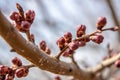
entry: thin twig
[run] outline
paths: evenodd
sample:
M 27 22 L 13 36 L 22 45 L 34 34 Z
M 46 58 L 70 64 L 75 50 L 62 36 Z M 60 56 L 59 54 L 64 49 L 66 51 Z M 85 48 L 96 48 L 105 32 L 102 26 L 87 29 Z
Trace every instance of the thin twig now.
M 119 54 L 115 56 L 110 58 L 103 61 L 99 64 L 92 68 L 90 68 L 86 69 L 90 72 L 91 72 L 95 74 L 99 72 L 107 67 L 112 65 L 116 60 L 120 59 L 120 52 Z
M 69 46 L 65 46 L 65 48 L 62 48 L 64 49 L 60 52 L 59 52 L 57 56 L 54 57 L 59 60 L 59 59 L 62 54 L 68 47 Z
M 78 68 L 80 69 L 77 63 L 74 58 L 74 54 L 73 54 L 69 57 L 71 57 L 72 61 L 77 67 Z

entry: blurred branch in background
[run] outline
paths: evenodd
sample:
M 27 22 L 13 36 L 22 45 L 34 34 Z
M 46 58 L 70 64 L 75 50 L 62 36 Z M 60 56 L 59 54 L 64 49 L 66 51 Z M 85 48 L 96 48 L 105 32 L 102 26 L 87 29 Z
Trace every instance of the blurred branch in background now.
M 106 0 L 111 11 L 112 16 L 111 16 L 113 20 L 113 23 L 118 26 L 120 26 L 118 19 L 118 15 L 117 17 L 116 13 L 113 0 Z M 119 36 L 118 37 L 120 43 L 120 31 L 119 29 L 119 35 L 118 33 Z

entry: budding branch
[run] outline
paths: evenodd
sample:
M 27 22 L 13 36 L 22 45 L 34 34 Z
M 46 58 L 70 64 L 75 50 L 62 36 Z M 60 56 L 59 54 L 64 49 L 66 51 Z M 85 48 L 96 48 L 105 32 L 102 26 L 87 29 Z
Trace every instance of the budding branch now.
M 29 42 L 22 37 L 18 32 L 10 23 L 4 16 L 1 11 L 0 14 L 0 33 L 1 37 L 3 37 L 6 42 L 20 55 L 22 56 L 34 64 L 38 67 L 43 70 L 45 70 L 58 74 L 64 75 L 75 76 L 73 77 L 80 79 L 78 80 L 91 80 L 89 79 L 90 75 L 87 74 L 89 73 L 86 73 L 83 71 L 77 68 L 75 64 L 70 63 L 66 63 L 58 60 L 55 58 L 53 58 L 49 56 L 42 51 L 35 45 L 33 43 Z M 85 77 L 86 75 L 87 77 L 88 78 L 84 79 Z
M 22 56 L 28 60 L 36 66 L 43 70 L 44 70 L 57 74 L 65 75 L 70 76 L 75 76 L 73 77 L 79 80 L 99 80 L 95 78 L 97 77 L 92 74 L 95 73 L 99 71 L 104 69 L 105 67 L 110 65 L 114 63 L 116 60 L 120 59 L 120 54 L 117 55 L 119 56 L 115 56 L 115 57 L 102 62 L 102 63 L 94 67 L 89 69 L 86 71 L 84 71 L 78 68 L 75 64 L 71 63 L 69 63 L 63 62 L 59 60 L 54 57 L 51 57 L 46 54 L 42 51 L 34 44 L 28 41 L 24 38 L 21 35 L 10 23 L 4 16 L 0 10 L 0 36 L 13 48 L 16 52 L 17 53 Z

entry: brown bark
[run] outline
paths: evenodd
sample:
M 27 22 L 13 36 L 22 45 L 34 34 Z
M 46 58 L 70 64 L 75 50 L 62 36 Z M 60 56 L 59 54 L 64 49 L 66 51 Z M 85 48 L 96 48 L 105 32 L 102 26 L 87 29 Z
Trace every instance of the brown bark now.
M 79 69 L 78 69 L 76 65 L 71 63 L 66 63 L 58 60 L 47 55 L 43 52 L 35 45 L 33 43 L 29 42 L 23 38 L 13 26 L 13 25 L 10 24 L 10 23 L 4 16 L 1 12 L 0 10 L 0 34 L 5 41 L 20 55 L 22 56 L 34 64 L 38 67 L 43 70 L 45 70 L 49 71 L 53 73 L 64 75 L 74 76 L 74 77 L 79 79 L 80 80 L 92 80 L 91 75 L 91 74 L 85 72 Z
M 51 57 L 46 54 L 42 51 L 34 44 L 28 41 L 21 35 L 20 34 L 10 23 L 4 16 L 0 10 L 0 36 L 14 49 L 17 53 L 25 58 L 41 69 L 44 70 L 57 74 L 70 76 L 74 76 L 76 79 L 81 80 L 98 80 L 101 78 L 97 77 L 96 78 L 96 74 L 102 70 L 103 70 L 108 66 L 112 65 L 116 60 L 120 59 L 120 54 L 119 54 L 116 56 L 104 61 L 92 68 L 86 69 L 86 71 L 84 71 L 79 68 L 74 64 L 73 63 L 69 63 L 63 62 L 59 60 L 54 57 Z

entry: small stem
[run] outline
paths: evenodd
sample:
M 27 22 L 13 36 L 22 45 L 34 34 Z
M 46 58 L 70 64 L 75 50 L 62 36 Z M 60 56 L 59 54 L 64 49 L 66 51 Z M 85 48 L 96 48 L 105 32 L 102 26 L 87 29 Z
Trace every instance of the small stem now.
M 80 67 L 78 65 L 74 58 L 74 54 L 73 54 L 69 57 L 71 57 L 72 61 L 77 67 L 78 68 Z
M 26 32 L 26 34 L 28 41 L 31 41 L 32 43 L 30 32 L 28 29 Z
M 110 30 L 114 27 L 110 28 L 106 28 L 101 30 L 101 31 L 105 31 Z
M 28 30 L 27 29 L 26 34 L 28 41 L 31 41 L 34 45 L 35 43 L 35 42 L 31 37 L 30 30 Z
M 32 68 L 33 67 L 37 67 L 33 64 L 28 64 L 30 65 L 25 65 L 25 67 Z
M 57 56 L 54 57 L 59 60 L 59 59 L 62 54 L 68 47 L 69 46 L 65 46 L 65 48 L 62 48 L 64 49 L 60 52 L 59 52 Z

